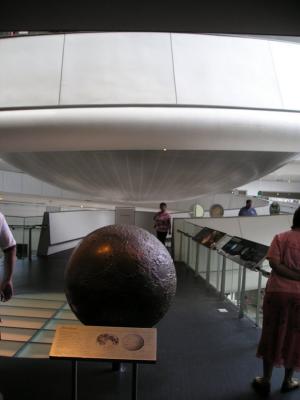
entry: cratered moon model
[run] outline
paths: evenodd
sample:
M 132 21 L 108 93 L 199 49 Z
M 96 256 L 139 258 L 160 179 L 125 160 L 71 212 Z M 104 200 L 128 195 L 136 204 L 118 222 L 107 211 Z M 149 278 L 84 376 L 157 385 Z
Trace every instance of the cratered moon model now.
M 129 225 L 111 225 L 99 229 L 87 235 L 74 250 L 65 271 L 65 288 L 66 296 L 71 308 L 81 322 L 88 325 L 136 327 L 150 327 L 156 324 L 166 313 L 175 294 L 176 288 L 176 274 L 172 258 L 163 244 L 154 236 L 147 231 L 138 227 Z

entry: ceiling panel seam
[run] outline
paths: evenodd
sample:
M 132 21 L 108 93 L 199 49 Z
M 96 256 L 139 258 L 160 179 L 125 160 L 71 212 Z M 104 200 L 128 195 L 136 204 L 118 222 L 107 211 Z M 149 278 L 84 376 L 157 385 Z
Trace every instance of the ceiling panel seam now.
M 172 39 L 172 33 L 170 33 L 170 45 L 172 61 L 173 78 L 174 83 L 175 97 L 176 104 L 178 104 L 177 88 L 176 83 L 175 67 L 174 62 L 173 44 Z
M 60 77 L 59 88 L 58 105 L 62 104 L 61 103 L 61 98 L 62 84 L 63 70 L 64 62 L 65 44 L 66 36 L 64 33 L 63 38 L 62 54 L 61 65 Z
M 267 41 L 270 54 L 271 60 L 273 67 L 276 83 L 276 84 L 278 91 L 282 108 L 285 108 L 285 106 L 281 90 L 280 83 L 278 77 L 277 70 L 273 55 L 272 46 L 269 42 L 268 43 Z

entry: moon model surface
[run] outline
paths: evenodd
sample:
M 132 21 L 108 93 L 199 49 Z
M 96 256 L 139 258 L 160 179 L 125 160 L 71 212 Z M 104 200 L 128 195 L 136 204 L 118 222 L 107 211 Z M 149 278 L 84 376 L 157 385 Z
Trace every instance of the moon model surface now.
M 145 230 L 132 225 L 111 225 L 99 229 L 87 235 L 74 250 L 65 271 L 65 293 L 71 308 L 80 321 L 87 325 L 138 327 L 150 327 L 156 324 L 166 313 L 176 292 L 176 273 L 172 259 L 166 248 L 151 234 Z

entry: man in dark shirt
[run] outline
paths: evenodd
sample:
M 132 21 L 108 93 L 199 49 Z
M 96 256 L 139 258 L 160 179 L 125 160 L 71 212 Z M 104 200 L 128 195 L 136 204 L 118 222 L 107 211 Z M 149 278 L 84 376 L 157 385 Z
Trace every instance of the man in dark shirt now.
M 257 216 L 257 214 L 255 208 L 252 207 L 252 200 L 248 199 L 246 202 L 246 206 L 242 207 L 239 212 L 239 216 Z

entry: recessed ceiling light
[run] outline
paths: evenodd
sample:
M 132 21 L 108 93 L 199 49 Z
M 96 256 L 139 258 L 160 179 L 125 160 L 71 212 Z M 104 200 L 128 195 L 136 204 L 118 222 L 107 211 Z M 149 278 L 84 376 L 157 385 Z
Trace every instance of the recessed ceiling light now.
M 163 151 L 166 152 L 167 150 L 167 148 L 165 147 L 163 147 Z
M 80 208 L 83 208 L 85 206 L 81 205 L 80 204 Z

